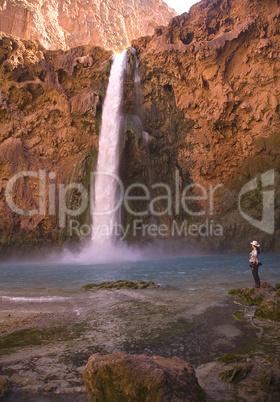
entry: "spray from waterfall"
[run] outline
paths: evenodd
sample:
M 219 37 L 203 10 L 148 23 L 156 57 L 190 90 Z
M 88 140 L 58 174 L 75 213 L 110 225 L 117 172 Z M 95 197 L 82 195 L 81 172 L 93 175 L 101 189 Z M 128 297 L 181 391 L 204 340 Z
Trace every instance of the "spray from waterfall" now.
M 102 116 L 101 128 L 99 140 L 99 149 L 96 172 L 95 173 L 94 193 L 92 232 L 92 241 L 96 243 L 110 243 L 114 241 L 114 236 L 111 229 L 114 225 L 120 223 L 120 204 L 118 194 L 119 143 L 119 138 L 121 115 L 121 106 L 123 94 L 123 84 L 126 67 L 127 53 L 125 49 L 121 54 L 115 55 L 112 66 L 107 90 L 104 102 Z
M 123 95 L 123 86 L 126 68 L 127 56 L 127 50 L 124 50 L 122 53 L 114 56 L 105 98 L 103 105 L 101 127 L 99 137 L 99 146 L 96 170 L 94 176 L 93 206 L 91 211 L 92 217 L 92 223 L 91 242 L 86 244 L 82 251 L 76 254 L 66 252 L 61 260 L 63 262 L 73 262 L 81 264 L 90 264 L 137 260 L 139 258 L 138 253 L 131 249 L 121 242 L 116 243 L 116 228 L 121 222 L 120 210 L 122 199 L 118 193 L 119 181 L 118 175 L 119 165 L 119 145 L 120 125 L 122 116 L 121 110 Z
M 120 149 L 119 151 L 120 129 L 122 116 L 121 110 L 123 95 L 123 86 L 126 68 L 127 56 L 127 50 L 124 50 L 121 54 L 115 55 L 113 61 L 110 74 L 109 81 L 103 106 L 101 127 L 99 138 L 99 149 L 96 170 L 94 173 L 94 183 L 92 215 L 92 231 L 91 242 L 86 244 L 81 252 L 76 254 L 72 253 L 67 250 L 61 258 L 61 262 L 84 264 L 92 264 L 110 262 L 139 260 L 147 257 L 137 247 L 127 246 L 125 242 L 115 241 L 117 236 L 116 229 L 118 227 L 122 230 L 120 210 L 121 206 L 122 198 L 119 192 L 121 184 L 118 177 Z M 135 66 L 135 88 L 139 95 L 141 90 L 141 83 L 138 71 L 138 65 Z M 125 234 L 120 233 L 120 239 Z

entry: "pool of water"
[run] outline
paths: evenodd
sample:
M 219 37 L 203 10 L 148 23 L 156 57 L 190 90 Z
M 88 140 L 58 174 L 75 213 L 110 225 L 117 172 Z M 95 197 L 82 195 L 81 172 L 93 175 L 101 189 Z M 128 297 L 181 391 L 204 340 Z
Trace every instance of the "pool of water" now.
M 189 292 L 213 293 L 224 292 L 232 288 L 239 287 L 253 287 L 253 280 L 250 269 L 248 255 L 215 255 L 195 257 L 173 258 L 145 261 L 122 262 L 105 264 L 80 265 L 76 263 L 68 264 L 0 264 L 0 296 L 8 295 L 21 296 L 36 294 L 36 297 L 49 295 L 60 297 L 80 292 L 83 285 L 90 283 L 98 283 L 123 279 L 130 280 L 140 280 L 153 281 L 164 288 L 183 290 Z M 280 282 L 279 267 L 279 254 L 273 253 L 262 254 L 262 266 L 259 271 L 261 280 L 274 284 Z

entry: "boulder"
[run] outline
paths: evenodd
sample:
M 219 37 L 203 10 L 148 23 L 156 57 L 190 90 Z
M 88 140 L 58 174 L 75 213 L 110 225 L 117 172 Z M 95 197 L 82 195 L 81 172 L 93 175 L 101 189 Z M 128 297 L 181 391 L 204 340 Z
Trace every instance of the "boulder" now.
M 266 320 L 278 322 L 280 321 L 280 292 L 275 288 L 268 283 L 262 281 L 260 288 L 251 288 L 233 289 L 229 291 L 228 295 L 235 298 L 243 303 L 248 306 L 258 306 L 254 313 L 254 317 L 262 320 Z M 234 318 L 238 320 L 244 319 L 244 315 L 246 310 L 242 309 L 237 311 L 233 313 Z
M 0 379 L 0 398 L 4 396 L 7 393 L 8 389 L 8 380 L 6 378 L 2 377 Z
M 157 356 L 134 355 L 130 355 L 123 353 L 115 353 L 108 355 L 104 355 L 97 353 L 90 357 L 86 366 L 83 377 L 86 388 L 89 395 L 89 401 L 132 402 L 141 402 L 194 401 L 205 401 L 205 395 L 204 391 L 199 384 L 193 367 L 188 363 L 177 357 L 169 358 L 165 358 Z

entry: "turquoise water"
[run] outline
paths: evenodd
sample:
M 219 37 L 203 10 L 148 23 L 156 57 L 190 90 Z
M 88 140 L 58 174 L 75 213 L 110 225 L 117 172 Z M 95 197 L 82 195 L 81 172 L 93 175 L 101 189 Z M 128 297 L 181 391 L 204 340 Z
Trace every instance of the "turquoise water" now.
M 89 265 L 67 264 L 50 265 L 40 264 L 8 264 L 0 265 L 0 295 L 25 295 L 30 294 L 43 295 L 47 294 L 62 296 L 74 292 L 80 292 L 82 286 L 89 283 L 100 283 L 106 281 L 113 281 L 121 279 L 154 281 L 162 287 L 185 290 L 191 292 L 195 291 L 220 292 L 236 287 L 250 287 L 254 285 L 249 264 L 249 255 L 223 255 L 177 258 L 171 258 L 158 260 Z M 262 256 L 262 266 L 259 271 L 261 280 L 273 284 L 280 282 L 279 254 L 265 253 Z

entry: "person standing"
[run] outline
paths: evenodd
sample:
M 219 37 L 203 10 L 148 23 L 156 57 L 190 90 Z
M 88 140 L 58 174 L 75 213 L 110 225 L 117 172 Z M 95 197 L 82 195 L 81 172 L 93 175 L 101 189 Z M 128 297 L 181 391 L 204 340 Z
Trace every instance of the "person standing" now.
M 256 242 L 255 240 L 250 243 L 252 246 L 252 250 L 250 254 L 250 260 L 249 260 L 251 264 L 250 264 L 252 272 L 253 277 L 255 282 L 255 287 L 258 288 L 260 287 L 260 280 L 258 272 L 258 270 L 260 263 L 259 258 L 260 250 L 260 246 L 257 241 Z

